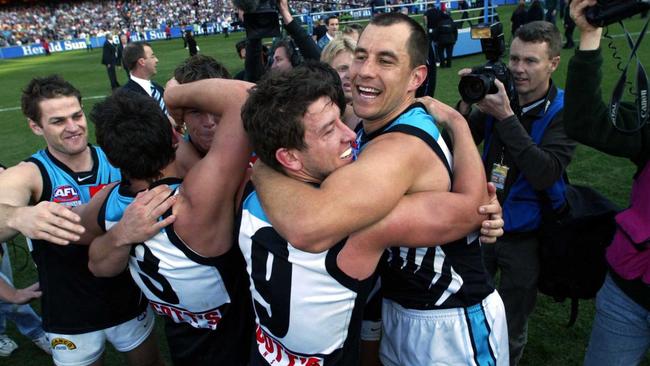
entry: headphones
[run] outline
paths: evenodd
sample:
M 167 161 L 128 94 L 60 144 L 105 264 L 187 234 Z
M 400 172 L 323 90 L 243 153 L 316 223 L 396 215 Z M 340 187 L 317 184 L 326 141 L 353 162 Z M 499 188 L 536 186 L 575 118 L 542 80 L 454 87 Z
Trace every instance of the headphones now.
M 292 66 L 295 67 L 299 65 L 304 61 L 299 48 L 294 41 L 294 40 L 289 37 L 285 37 L 280 39 L 276 42 L 272 53 L 269 55 L 271 60 L 276 49 L 280 47 L 284 47 L 287 53 L 289 59 Z

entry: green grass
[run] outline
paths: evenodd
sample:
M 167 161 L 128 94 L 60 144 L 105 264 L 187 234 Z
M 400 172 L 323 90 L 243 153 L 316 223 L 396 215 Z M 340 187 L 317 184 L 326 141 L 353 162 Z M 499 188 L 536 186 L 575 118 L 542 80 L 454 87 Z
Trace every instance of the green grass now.
M 21 90 L 32 77 L 58 73 L 78 87 L 86 99 L 83 107 L 88 114 L 98 97 L 110 93 L 109 82 L 104 68 L 100 63 L 101 49 L 96 49 L 92 52 L 77 51 L 9 60 L 0 60 L 0 110 L 19 107 Z M 529 341 L 521 365 L 581 365 L 588 340 L 594 312 L 593 301 L 582 301 L 578 321 L 573 328 L 565 328 L 569 312 L 568 304 L 557 304 L 547 297 L 540 295 L 536 310 L 530 320 Z M 591 185 L 609 197 L 622 207 L 627 206 L 634 166 L 628 160 L 611 157 L 581 145 L 569 169 L 570 179 L 576 183 Z M 25 118 L 19 110 L 0 111 L 0 162 L 9 165 L 19 162 L 44 145 L 41 139 L 33 135 L 28 129 Z M 235 53 L 235 43 L 243 37 L 243 33 L 233 33 L 227 40 L 220 36 L 198 37 L 197 41 L 203 53 L 217 58 L 234 74 L 244 66 Z M 458 78 L 456 74 L 460 68 L 476 66 L 485 62 L 483 55 L 473 55 L 454 60 L 452 69 L 439 69 L 436 97 L 452 105 L 459 99 L 457 91 Z M 181 39 L 151 43 L 160 61 L 156 81 L 164 85 L 176 66 L 189 54 L 183 49 Z M 10 324 L 9 333 L 19 344 L 20 348 L 9 358 L 2 358 L 1 365 L 44 365 L 50 363 L 50 359 L 23 337 Z M 36 278 L 34 268 L 25 251 L 18 250 L 14 262 L 16 282 L 19 286 L 30 285 Z M 620 74 L 611 58 L 611 52 L 604 46 L 606 59 L 603 86 L 608 100 L 614 84 Z M 568 61 L 574 51 L 563 50 L 561 65 L 554 75 L 554 80 L 559 87 L 564 85 Z M 124 363 L 120 355 L 107 346 L 107 365 L 120 365 Z M 512 7 L 504 6 L 498 10 L 505 23 L 505 34 L 509 35 L 509 20 Z M 630 55 L 623 38 L 615 38 L 615 45 L 624 56 Z M 636 18 L 626 23 L 630 32 L 638 32 L 642 26 L 641 21 Z M 639 50 L 640 60 L 650 60 L 650 51 L 647 41 Z M 162 327 L 157 330 L 161 345 L 167 357 Z M 123 70 L 117 70 L 118 78 L 121 83 L 127 82 Z M 25 248 L 24 240 L 18 237 L 15 241 L 20 248 Z M 621 33 L 620 27 L 612 26 L 611 33 L 616 34 Z M 650 360 L 647 356 L 643 365 L 650 366 Z M 38 309 L 38 301 L 32 305 Z M 580 35 L 576 30 L 575 39 Z

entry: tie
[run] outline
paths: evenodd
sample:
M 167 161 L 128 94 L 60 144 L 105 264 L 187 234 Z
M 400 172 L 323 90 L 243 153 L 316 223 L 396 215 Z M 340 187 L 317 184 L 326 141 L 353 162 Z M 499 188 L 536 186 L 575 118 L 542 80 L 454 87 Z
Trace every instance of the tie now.
M 169 115 L 164 101 L 161 94 L 153 84 L 151 84 L 151 89 L 152 93 L 151 95 L 158 103 L 161 109 L 164 113 L 165 115 Z

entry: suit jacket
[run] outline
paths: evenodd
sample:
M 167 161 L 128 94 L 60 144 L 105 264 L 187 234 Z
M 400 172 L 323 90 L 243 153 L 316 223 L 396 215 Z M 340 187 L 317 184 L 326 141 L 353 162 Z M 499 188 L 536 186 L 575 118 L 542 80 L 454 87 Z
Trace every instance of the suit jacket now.
M 117 65 L 117 50 L 116 46 L 111 43 L 107 40 L 104 42 L 103 49 L 102 59 L 101 63 L 105 65 Z
M 129 81 L 124 85 L 120 88 L 120 89 L 129 91 L 145 95 L 151 97 L 149 93 L 141 86 L 137 83 L 131 79 L 129 79 Z M 157 89 L 160 94 L 160 95 L 164 97 L 164 88 L 158 84 L 153 81 L 151 81 L 152 85 Z

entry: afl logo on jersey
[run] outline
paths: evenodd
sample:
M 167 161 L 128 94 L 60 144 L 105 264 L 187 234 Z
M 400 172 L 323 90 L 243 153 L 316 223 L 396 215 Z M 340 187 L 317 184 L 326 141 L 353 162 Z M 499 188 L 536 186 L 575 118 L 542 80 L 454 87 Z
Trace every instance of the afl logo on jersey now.
M 77 191 L 74 187 L 67 185 L 62 186 L 58 186 L 53 192 L 53 196 L 52 201 L 60 204 L 72 206 L 76 206 L 81 204 L 80 199 L 79 193 Z

